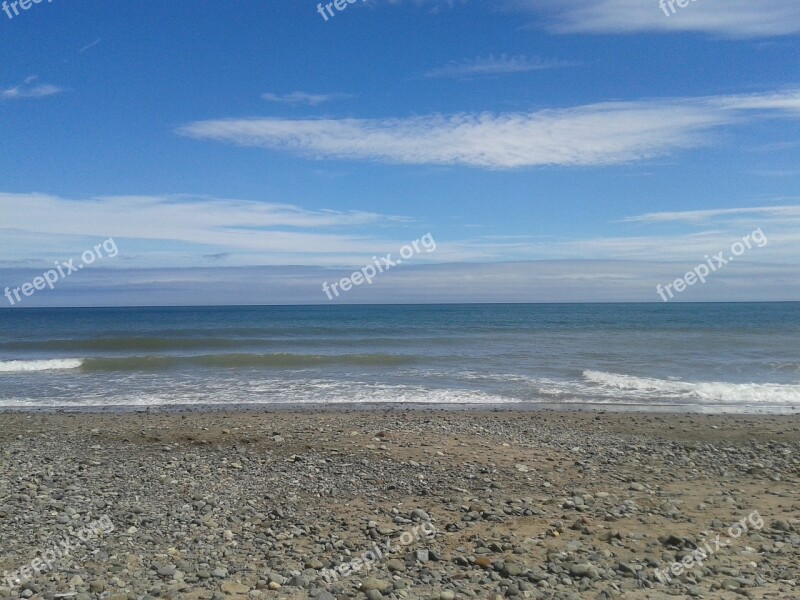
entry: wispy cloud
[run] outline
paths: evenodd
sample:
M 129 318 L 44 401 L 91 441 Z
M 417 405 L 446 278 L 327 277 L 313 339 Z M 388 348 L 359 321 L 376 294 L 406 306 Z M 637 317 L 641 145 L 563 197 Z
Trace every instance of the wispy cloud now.
M 78 54 L 82 54 L 95 47 L 96 46 L 101 42 L 102 38 L 97 38 L 96 40 L 78 50 Z
M 483 76 L 501 75 L 545 70 L 575 66 L 579 63 L 556 60 L 546 60 L 536 57 L 532 58 L 523 55 L 517 56 L 508 56 L 504 54 L 497 58 L 492 56 L 459 62 L 452 62 L 444 66 L 433 69 L 424 74 L 426 78 L 446 78 L 465 79 Z
M 63 88 L 51 84 L 37 83 L 38 76 L 30 76 L 24 80 L 21 84 L 6 89 L 0 92 L 0 98 L 9 100 L 29 98 L 40 98 L 57 94 L 63 92 Z
M 460 239 L 438 234 L 435 225 L 416 231 L 416 224 L 398 232 L 377 225 L 396 222 L 407 225 L 406 219 L 369 213 L 306 210 L 290 205 L 182 196 L 122 196 L 73 200 L 40 194 L 0 194 L 0 279 L 13 282 L 30 280 L 55 258 L 67 258 L 106 237 L 114 237 L 122 253 L 106 268 L 91 270 L 62 295 L 44 295 L 33 304 L 150 304 L 157 297 L 159 303 L 192 304 L 292 303 L 325 302 L 320 282 L 334 280 L 365 264 L 376 254 L 394 252 L 424 231 L 433 231 L 438 245 L 436 253 L 421 255 L 404 268 L 347 298 L 347 302 L 423 302 L 606 301 L 659 300 L 654 295 L 655 284 L 666 282 L 760 226 L 770 243 L 742 258 L 702 289 L 695 290 L 685 300 L 796 300 L 800 261 L 800 205 L 648 213 L 624 220 L 639 234 L 578 239 L 560 236 L 490 235 Z M 673 223 L 671 232 L 651 235 L 642 232 L 664 223 Z
M 369 4 L 373 6 L 377 6 L 381 4 L 386 4 L 394 6 L 405 5 L 412 5 L 426 8 L 431 7 L 428 12 L 431 14 L 439 14 L 445 10 L 452 9 L 457 6 L 468 4 L 469 0 L 372 0 Z
M 670 281 L 697 263 L 654 263 L 650 261 L 554 260 L 505 263 L 406 265 L 339 299 L 336 303 L 388 303 L 535 302 L 608 302 L 631 301 L 662 302 L 654 290 L 657 284 Z M 247 267 L 209 266 L 200 268 L 114 269 L 97 268 L 84 271 L 79 279 L 64 280 L 58 294 L 36 294 L 26 301 L 26 306 L 110 306 L 155 305 L 329 304 L 321 288 L 321 283 L 350 275 L 351 271 L 305 266 L 280 267 L 274 266 Z M 691 287 L 678 301 L 755 301 L 798 300 L 797 287 L 791 283 L 800 280 L 800 266 L 751 264 L 743 260 L 720 271 L 704 285 Z M 41 268 L 3 269 L 0 265 L 0 278 L 9 281 L 28 281 L 41 274 Z
M 734 95 L 720 98 L 718 102 L 720 107 L 741 110 L 747 110 L 782 111 L 800 114 L 800 90 L 784 91 L 767 94 Z
M 310 106 L 317 106 L 331 101 L 347 99 L 352 97 L 351 95 L 338 93 L 320 94 L 313 94 L 299 91 L 295 91 L 288 94 L 263 93 L 261 97 L 266 101 L 294 105 L 304 104 Z
M 747 118 L 769 115 L 794 117 L 800 106 L 800 92 L 791 90 L 759 95 L 691 98 L 593 104 L 578 107 L 541 110 L 529 113 L 436 115 L 399 119 L 309 119 L 295 120 L 264 118 L 197 121 L 180 128 L 177 133 L 189 137 L 301 153 L 315 158 L 378 161 L 403 164 L 458 165 L 494 169 L 507 169 L 547 165 L 570 166 L 601 166 L 627 163 L 664 155 L 676 150 L 707 144 L 710 131 L 723 126 L 742 122 Z
M 678 9 L 674 15 L 666 16 L 655 0 L 509 0 L 513 6 L 545 16 L 551 29 L 560 33 L 630 33 L 646 31 L 661 32 L 700 32 L 735 38 L 764 37 L 788 35 L 800 32 L 800 4 L 795 0 L 700 0 Z
M 716 219 L 746 216 L 761 219 L 779 220 L 784 222 L 788 219 L 800 219 L 800 205 L 788 205 L 784 206 L 748 207 L 687 211 L 657 212 L 624 218 L 622 222 L 659 223 L 705 223 Z
M 226 253 L 246 258 L 246 263 L 281 264 L 341 264 L 349 255 L 370 256 L 386 247 L 377 241 L 386 228 L 407 227 L 412 220 L 406 217 L 358 211 L 309 210 L 287 204 L 178 195 L 160 196 L 121 196 L 72 199 L 43 194 L 13 194 L 0 192 L 0 233 L 0 255 L 14 261 L 24 258 L 16 253 L 55 247 L 61 248 L 77 238 L 107 238 L 139 240 L 128 247 L 139 247 L 151 257 L 160 252 L 167 252 L 173 262 L 178 256 L 183 263 L 203 257 L 217 261 L 229 259 Z

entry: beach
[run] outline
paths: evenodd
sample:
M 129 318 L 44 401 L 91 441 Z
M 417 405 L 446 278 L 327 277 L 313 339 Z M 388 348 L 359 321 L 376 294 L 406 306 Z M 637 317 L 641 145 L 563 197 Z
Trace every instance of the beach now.
M 1 597 L 102 599 L 359 598 L 451 599 L 456 598 L 800 598 L 797 582 L 800 562 L 800 420 L 797 416 L 620 413 L 600 411 L 436 410 L 389 406 L 370 409 L 346 407 L 225 411 L 96 413 L 8 412 L 0 414 L 0 561 Z
M 800 78 L 800 0 L 409 0 L 327 0 L 323 2 L 90 2 L 0 0 L 0 52 L 6 66 L 0 79 L 0 413 L 0 600 L 800 600 Z

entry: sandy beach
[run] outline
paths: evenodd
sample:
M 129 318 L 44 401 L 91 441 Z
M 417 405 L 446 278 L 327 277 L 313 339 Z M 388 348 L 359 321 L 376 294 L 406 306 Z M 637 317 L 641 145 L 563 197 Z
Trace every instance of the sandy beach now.
M 632 413 L 428 411 L 402 409 L 100 414 L 7 413 L 0 415 L 0 522 L 1 597 L 102 599 L 359 598 L 451 599 L 456 598 L 800 598 L 797 582 L 800 567 L 800 418 L 779 416 L 716 416 Z

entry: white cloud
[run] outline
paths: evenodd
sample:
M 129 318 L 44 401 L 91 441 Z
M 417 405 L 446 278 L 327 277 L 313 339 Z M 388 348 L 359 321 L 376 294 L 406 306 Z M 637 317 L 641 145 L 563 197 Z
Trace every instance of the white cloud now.
M 754 117 L 766 114 L 794 116 L 800 103 L 800 91 L 785 91 L 762 95 L 713 97 L 604 103 L 568 108 L 549 109 L 526 113 L 436 115 L 397 119 L 308 119 L 298 120 L 263 118 L 197 121 L 180 128 L 177 133 L 190 137 L 295 152 L 317 158 L 378 161 L 403 164 L 462 165 L 481 168 L 502 169 L 548 165 L 573 166 L 594 166 L 620 164 L 666 155 L 675 150 L 706 144 L 711 129 L 744 121 L 746 114 Z
M 24 80 L 22 84 L 5 89 L 0 92 L 0 98 L 10 100 L 28 98 L 39 98 L 58 94 L 62 92 L 63 88 L 50 84 L 36 83 L 38 78 L 35 76 L 30 76 Z
M 378 303 L 384 302 L 659 301 L 654 286 L 671 281 L 761 226 L 769 245 L 754 247 L 703 286 L 696 286 L 680 300 L 797 300 L 800 265 L 800 205 L 653 213 L 627 219 L 639 230 L 666 222 L 705 227 L 699 232 L 573 239 L 551 236 L 490 235 L 458 240 L 438 236 L 436 227 L 404 227 L 400 235 L 382 225 L 403 223 L 404 219 L 370 213 L 303 210 L 289 205 L 178 196 L 124 196 L 73 200 L 40 194 L 0 194 L 0 278 L 8 285 L 31 280 L 56 260 L 72 258 L 106 238 L 114 237 L 120 255 L 68 282 L 60 294 L 37 296 L 32 305 L 159 304 L 326 303 L 321 282 L 337 280 L 390 251 L 396 257 L 400 247 L 430 230 L 437 242 L 436 252 L 416 254 L 413 260 L 341 300 L 345 302 Z M 368 234 L 354 234 L 365 227 Z
M 345 94 L 312 94 L 299 91 L 295 91 L 288 94 L 263 93 L 261 97 L 267 101 L 295 105 L 304 104 L 310 106 L 317 106 L 331 101 L 350 98 L 353 96 Z
M 341 296 L 336 303 L 535 302 L 602 302 L 629 301 L 662 302 L 655 285 L 673 281 L 696 264 L 665 263 L 655 264 L 649 261 L 592 261 L 547 261 L 481 264 L 405 265 L 381 276 L 370 285 L 362 285 Z M 37 294 L 26 300 L 26 306 L 165 305 L 301 304 L 308 303 L 330 304 L 320 285 L 349 275 L 350 271 L 312 267 L 208 267 L 175 269 L 87 269 L 78 277 L 59 283 L 59 294 Z M 717 272 L 703 285 L 695 285 L 678 296 L 675 301 L 754 301 L 799 300 L 797 287 L 791 283 L 800 280 L 800 268 L 796 265 L 756 265 L 740 262 Z M 41 270 L 31 269 L 4 270 L 0 267 L 0 277 L 9 282 L 23 282 L 41 274 Z
M 622 222 L 664 223 L 667 222 L 702 223 L 721 218 L 746 216 L 764 219 L 778 220 L 785 223 L 787 219 L 800 219 L 800 205 L 790 205 L 786 206 L 750 207 L 688 211 L 660 212 L 651 213 L 625 218 Z
M 49 195 L 0 193 L 0 213 L 3 217 L 0 233 L 0 266 L 26 265 L 73 255 L 108 237 L 113 237 L 121 249 L 121 258 L 114 263 L 127 266 L 298 265 L 321 266 L 349 265 L 355 267 L 365 264 L 376 254 L 397 253 L 401 247 L 429 231 L 437 241 L 437 252 L 419 256 L 414 261 L 443 263 L 492 262 L 531 260 L 644 260 L 659 262 L 682 260 L 694 264 L 707 253 L 720 251 L 760 226 L 769 239 L 769 245 L 746 257 L 764 264 L 771 262 L 800 263 L 800 205 L 656 213 L 630 217 L 626 222 L 639 225 L 636 235 L 579 239 L 563 237 L 502 236 L 492 235 L 460 239 L 440 238 L 434 225 L 423 226 L 406 218 L 359 212 L 311 211 L 288 205 L 180 196 L 118 196 L 73 200 Z M 663 223 L 688 224 L 690 228 L 658 234 L 643 234 L 641 228 Z
M 574 66 L 578 63 L 555 60 L 546 60 L 524 56 L 508 56 L 504 54 L 497 58 L 493 56 L 460 62 L 453 62 L 441 67 L 430 70 L 424 76 L 428 78 L 469 78 L 481 76 L 499 75 L 537 71 Z
M 646 31 L 661 32 L 702 32 L 728 37 L 768 37 L 800 33 L 800 3 L 794 0 L 693 0 L 683 9 L 677 6 L 674 15 L 668 7 L 669 16 L 660 8 L 658 0 L 511 0 L 512 5 L 544 16 L 548 19 L 551 29 L 560 33 L 629 33 Z
M 800 91 L 792 90 L 793 91 L 778 92 L 770 94 L 762 94 L 740 95 L 719 98 L 719 106 L 726 109 L 743 110 L 782 111 L 800 114 Z
M 375 237 L 382 227 L 408 224 L 411 219 L 365 212 L 312 211 L 289 205 L 261 202 L 181 196 L 129 196 L 99 197 L 74 200 L 43 194 L 18 194 L 0 193 L 0 232 L 0 256 L 17 261 L 55 249 L 60 252 L 86 242 L 75 238 L 100 240 L 111 237 L 138 241 L 129 244 L 152 258 L 163 252 L 167 257 L 164 264 L 177 261 L 183 263 L 213 254 L 234 253 L 240 262 L 271 264 L 342 264 L 356 255 L 361 260 L 387 247 Z M 354 233 L 368 227 L 371 235 Z

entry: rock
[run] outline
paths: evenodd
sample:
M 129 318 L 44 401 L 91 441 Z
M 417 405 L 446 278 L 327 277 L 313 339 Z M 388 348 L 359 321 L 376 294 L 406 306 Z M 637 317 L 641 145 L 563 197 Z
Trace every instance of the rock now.
M 429 514 L 425 511 L 421 509 L 417 508 L 412 511 L 411 515 L 412 519 L 428 522 L 430 522 L 431 518 Z
M 317 559 L 309 559 L 305 564 L 306 568 L 317 570 L 321 570 L 325 567 L 323 563 Z
M 307 587 L 309 583 L 309 579 L 305 576 L 301 574 L 299 574 L 291 577 L 288 581 L 286 585 L 292 587 L 296 587 L 303 588 Z
M 392 588 L 392 584 L 388 581 L 376 578 L 368 577 L 362 581 L 361 586 L 362 591 L 367 592 L 371 590 L 376 590 L 382 593 L 387 591 Z
M 237 595 L 248 594 L 250 591 L 250 587 L 240 583 L 236 582 L 226 582 L 221 585 L 221 590 L 224 594 L 229 595 Z
M 792 530 L 791 526 L 787 521 L 783 520 L 773 520 L 771 523 L 771 528 L 778 531 L 788 532 Z
M 572 576 L 577 578 L 588 577 L 591 579 L 595 579 L 599 578 L 599 573 L 597 569 L 592 565 L 588 563 L 572 564 L 570 568 L 570 573 Z
M 392 559 L 388 561 L 387 560 L 386 565 L 387 569 L 392 572 L 401 572 L 406 570 L 405 562 L 399 559 Z
M 519 563 L 515 562 L 508 562 L 505 563 L 501 572 L 507 577 L 518 577 L 522 575 L 526 570 L 525 566 Z

